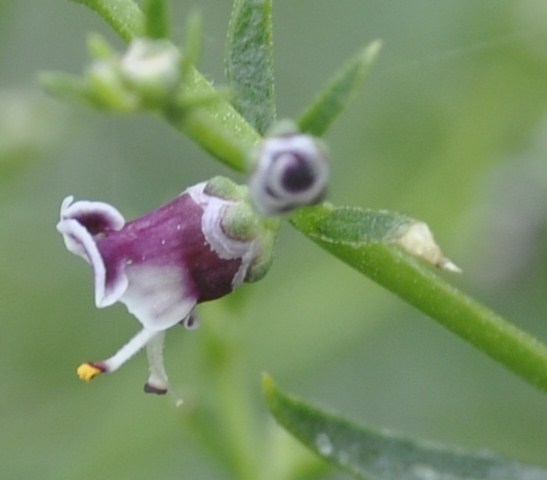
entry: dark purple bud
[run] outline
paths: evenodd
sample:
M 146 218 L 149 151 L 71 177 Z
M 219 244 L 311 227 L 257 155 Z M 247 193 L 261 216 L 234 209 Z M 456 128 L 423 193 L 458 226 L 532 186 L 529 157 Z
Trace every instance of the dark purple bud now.
M 309 135 L 297 133 L 285 133 L 265 138 L 257 151 L 256 166 L 250 177 L 249 186 L 251 198 L 256 209 L 263 215 L 275 215 L 287 212 L 299 207 L 317 203 L 323 199 L 326 193 L 329 177 L 328 161 L 325 152 L 317 140 Z

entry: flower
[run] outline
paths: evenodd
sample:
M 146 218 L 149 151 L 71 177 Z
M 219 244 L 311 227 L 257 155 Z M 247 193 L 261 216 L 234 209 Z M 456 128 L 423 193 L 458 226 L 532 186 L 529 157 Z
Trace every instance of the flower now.
M 298 132 L 295 126 L 287 122 L 282 122 L 275 127 L 273 132 L 264 139 L 256 150 L 254 160 L 255 166 L 249 180 L 250 194 L 254 205 L 258 212 L 264 215 L 276 215 L 289 212 L 297 208 L 318 203 L 325 197 L 329 179 L 329 166 L 325 150 L 318 140 L 312 136 Z
M 197 323 L 194 309 L 198 303 L 219 298 L 231 292 L 243 282 L 251 282 L 262 278 L 270 267 L 273 245 L 280 222 L 260 218 L 253 211 L 247 198 L 247 190 L 222 177 L 217 177 L 190 187 L 174 200 L 144 216 L 126 223 L 119 211 L 107 203 L 83 201 L 74 202 L 73 197 L 68 197 L 62 202 L 60 222 L 56 225 L 69 251 L 85 259 L 93 269 L 96 307 L 103 308 L 121 301 L 142 325 L 143 329 L 109 359 L 84 363 L 76 370 L 80 378 L 88 382 L 100 373 L 113 372 L 146 345 L 150 366 L 150 376 L 145 386 L 147 392 L 162 394 L 168 390 L 168 382 L 163 363 L 163 343 L 166 329 L 178 324 L 193 328 Z

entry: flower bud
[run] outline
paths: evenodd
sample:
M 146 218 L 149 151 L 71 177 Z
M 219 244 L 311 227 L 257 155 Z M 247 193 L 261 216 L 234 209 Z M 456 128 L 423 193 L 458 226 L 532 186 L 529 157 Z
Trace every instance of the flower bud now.
M 309 135 L 293 131 L 272 136 L 265 138 L 258 148 L 255 168 L 251 175 L 249 182 L 249 188 L 252 201 L 257 211 L 266 216 L 286 213 L 297 208 L 318 203 L 325 197 L 329 179 L 329 168 L 327 156 L 322 146 L 317 139 Z
M 180 81 L 180 55 L 175 46 L 164 40 L 136 39 L 131 44 L 120 62 L 120 70 L 122 78 L 127 84 L 144 98 L 148 100 L 163 101 L 174 92 Z
M 136 110 L 138 106 L 138 99 L 133 93 L 128 91 L 119 75 L 117 66 L 113 61 L 105 60 L 96 60 L 89 68 L 87 72 L 87 80 L 89 84 L 90 93 L 94 101 L 100 106 L 122 112 L 130 112 Z

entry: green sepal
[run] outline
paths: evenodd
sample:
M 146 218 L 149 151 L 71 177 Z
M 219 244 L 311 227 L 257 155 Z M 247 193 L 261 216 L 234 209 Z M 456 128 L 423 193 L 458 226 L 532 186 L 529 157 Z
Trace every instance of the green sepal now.
M 61 72 L 41 72 L 38 77 L 38 81 L 40 85 L 48 94 L 67 101 L 86 104 L 86 106 L 99 107 L 100 105 L 89 89 L 89 85 L 86 79 L 73 75 Z
M 188 76 L 191 69 L 197 65 L 201 55 L 203 32 L 203 22 L 200 12 L 194 11 L 188 15 L 185 27 L 185 37 L 182 60 L 181 61 L 181 75 L 184 83 Z
M 225 177 L 218 176 L 209 180 L 205 186 L 204 190 L 207 194 L 233 201 L 233 205 L 225 209 L 222 216 L 222 228 L 225 234 L 234 239 L 242 241 L 257 241 L 258 254 L 248 270 L 245 282 L 254 282 L 260 280 L 268 271 L 272 263 L 274 246 L 276 241 L 281 222 L 278 218 L 267 218 L 257 214 L 250 201 L 247 186 L 237 184 Z
M 169 18 L 167 4 L 166 0 L 147 0 L 143 5 L 142 9 L 145 16 L 145 28 L 146 36 L 150 38 L 169 38 Z
M 87 38 L 87 48 L 91 57 L 96 60 L 111 60 L 118 57 L 118 55 L 111 46 L 108 42 L 102 35 L 95 33 L 90 33 Z
M 272 27 L 272 0 L 234 0 L 233 9 L 228 31 L 226 46 L 226 71 L 230 86 L 234 92 L 234 106 L 241 114 L 261 135 L 273 124 L 276 115 L 275 108 Z
M 216 176 L 207 181 L 203 191 L 209 195 L 218 197 L 227 200 L 240 201 L 247 198 L 247 187 L 237 184 L 227 177 L 220 176 Z
M 377 57 L 381 47 L 381 42 L 375 40 L 356 55 L 332 78 L 307 109 L 299 116 L 298 123 L 302 131 L 318 136 L 322 136 L 353 98 L 362 85 Z
M 345 418 L 318 408 L 304 401 L 280 391 L 269 376 L 263 376 L 263 390 L 270 411 L 277 421 L 282 426 L 307 447 L 326 461 L 334 466 L 349 472 L 356 478 L 370 480 L 429 480 L 434 479 L 467 480 L 471 479 L 490 480 L 511 480 L 520 479 L 547 480 L 547 470 L 542 468 L 513 461 L 494 454 L 472 452 L 449 448 L 358 425 Z

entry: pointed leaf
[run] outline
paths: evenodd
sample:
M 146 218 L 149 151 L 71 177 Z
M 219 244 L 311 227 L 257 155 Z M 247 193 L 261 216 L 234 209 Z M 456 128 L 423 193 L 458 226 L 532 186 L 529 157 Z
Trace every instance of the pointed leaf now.
M 71 101 L 77 103 L 82 103 L 88 106 L 98 107 L 97 102 L 90 93 L 88 83 L 83 79 L 76 76 L 60 72 L 44 72 L 39 75 L 39 82 L 42 87 L 49 94 L 65 100 Z
M 263 381 L 264 391 L 269 408 L 276 420 L 301 442 L 328 462 L 351 473 L 357 478 L 372 480 L 468 480 L 472 479 L 489 480 L 547 480 L 547 470 L 537 467 L 509 460 L 497 455 L 485 453 L 475 453 L 438 446 L 420 441 L 408 439 L 395 434 L 359 426 L 341 417 L 317 408 L 279 390 L 270 378 L 266 376 Z
M 323 248 L 394 293 L 514 372 L 529 382 L 547 392 L 547 346 L 447 283 L 416 258 L 420 257 L 446 270 L 457 271 L 457 267 L 445 257 L 433 240 L 431 233 L 425 224 L 402 215 L 384 211 L 365 210 L 356 208 L 336 208 L 328 204 L 300 210 L 291 217 L 291 224 Z
M 189 73 L 197 64 L 201 55 L 203 31 L 203 22 L 200 12 L 194 11 L 188 15 L 185 27 L 185 39 L 181 64 L 181 70 L 184 83 L 188 79 Z
M 235 95 L 234 104 L 236 108 L 248 122 L 256 128 L 258 132 L 263 134 L 275 119 L 272 29 L 272 0 L 234 0 L 233 10 L 228 32 L 226 51 L 226 70 L 228 79 Z
M 318 136 L 322 136 L 338 116 L 349 103 L 363 83 L 379 52 L 381 45 L 380 41 L 375 41 L 362 50 L 343 67 L 317 96 L 313 102 L 301 115 L 298 122 L 302 131 Z

